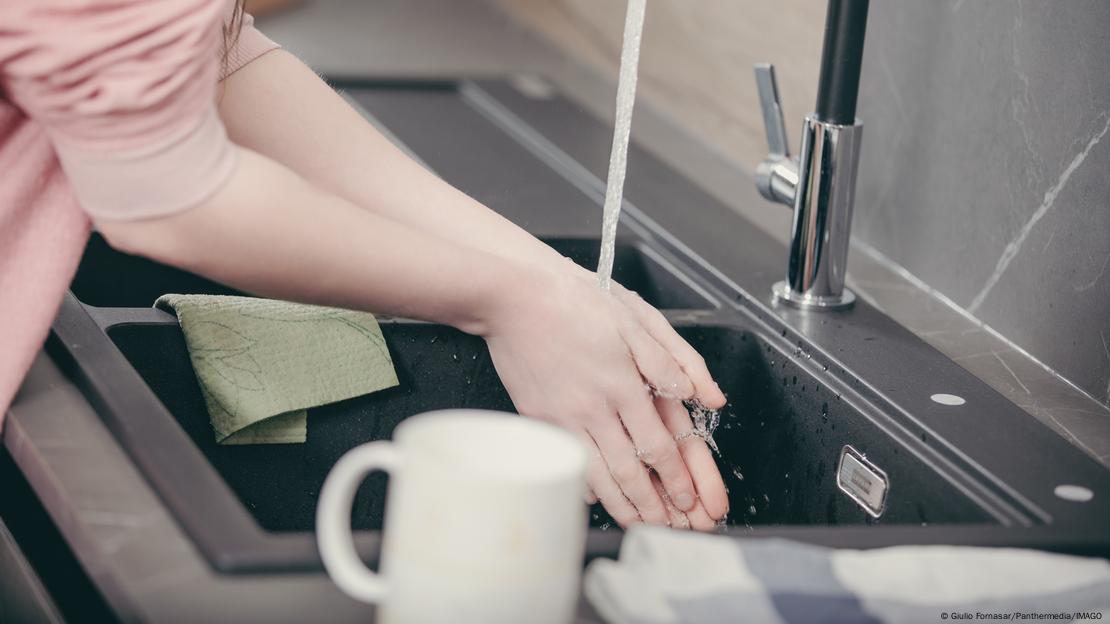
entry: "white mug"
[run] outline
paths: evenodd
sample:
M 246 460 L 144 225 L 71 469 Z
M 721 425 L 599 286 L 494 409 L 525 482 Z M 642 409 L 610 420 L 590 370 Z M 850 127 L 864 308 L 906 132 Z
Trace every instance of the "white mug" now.
M 343 456 L 328 475 L 318 501 L 316 525 L 319 549 L 325 566 L 335 583 L 353 598 L 377 605 L 381 622 L 518 624 L 522 622 L 564 623 L 572 620 L 578 600 L 588 516 L 583 502 L 587 456 L 582 446 L 572 435 L 552 425 L 513 415 L 481 410 L 446 410 L 410 417 L 397 428 L 392 442 L 380 441 L 359 446 Z M 353 497 L 367 474 L 378 469 L 390 474 L 379 574 L 367 570 L 355 552 L 350 524 Z

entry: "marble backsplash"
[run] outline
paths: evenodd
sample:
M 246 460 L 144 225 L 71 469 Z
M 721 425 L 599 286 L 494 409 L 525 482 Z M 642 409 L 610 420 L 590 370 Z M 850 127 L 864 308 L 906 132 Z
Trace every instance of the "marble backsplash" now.
M 1110 4 L 1099 0 L 1069 0 L 1051 3 L 990 0 L 927 2 L 891 0 L 872 3 L 860 98 L 866 145 L 862 153 L 854 233 L 1103 404 L 1110 404 L 1110 160 Z

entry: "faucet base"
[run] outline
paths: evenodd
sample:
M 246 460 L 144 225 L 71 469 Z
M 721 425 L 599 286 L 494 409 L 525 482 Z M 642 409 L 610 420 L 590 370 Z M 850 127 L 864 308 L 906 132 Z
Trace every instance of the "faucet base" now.
M 807 310 L 819 310 L 828 311 L 848 308 L 854 305 L 856 298 L 855 294 L 846 287 L 839 296 L 814 296 L 794 292 L 786 281 L 781 281 L 774 284 L 772 288 L 775 301 L 795 308 Z

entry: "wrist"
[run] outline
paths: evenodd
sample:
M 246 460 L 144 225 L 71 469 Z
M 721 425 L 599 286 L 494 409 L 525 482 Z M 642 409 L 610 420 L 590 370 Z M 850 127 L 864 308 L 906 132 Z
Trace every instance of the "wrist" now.
M 486 338 L 494 334 L 503 332 L 506 326 L 534 316 L 536 307 L 546 300 L 558 286 L 559 273 L 551 271 L 549 267 L 522 263 L 506 262 L 504 271 L 494 280 L 486 293 L 478 297 L 479 302 L 473 315 L 473 320 L 465 325 L 456 325 L 461 331 Z
M 496 291 L 486 298 L 481 315 L 481 320 L 472 333 L 487 338 L 495 334 L 504 333 L 512 326 L 527 322 L 541 322 L 546 309 L 553 302 L 562 298 L 566 282 L 571 280 L 565 271 L 553 271 L 551 266 L 532 264 L 513 264 L 512 269 L 497 285 Z

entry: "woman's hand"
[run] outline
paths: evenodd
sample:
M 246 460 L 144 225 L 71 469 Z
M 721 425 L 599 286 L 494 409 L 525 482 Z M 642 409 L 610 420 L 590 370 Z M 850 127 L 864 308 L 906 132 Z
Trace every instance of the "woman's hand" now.
M 683 459 L 695 485 L 698 500 L 694 508 L 685 512 L 685 518 L 678 523 L 672 518 L 672 525 L 704 531 L 711 531 L 729 510 L 727 494 L 722 477 L 705 439 L 692 433 L 695 429 L 689 412 L 680 400 L 657 395 L 654 404 L 664 423 L 677 441 Z M 614 295 L 626 306 L 649 334 L 676 360 L 695 388 L 694 400 L 709 409 L 719 409 L 725 406 L 726 399 L 706 367 L 704 358 L 679 335 L 660 312 L 646 302 L 637 294 L 613 282 L 611 287 Z M 679 510 L 671 509 L 672 515 Z
M 729 510 L 727 491 L 705 440 L 697 433 L 687 410 L 680 401 L 656 397 L 655 404 L 665 424 L 674 435 L 695 485 L 698 497 L 693 509 L 681 511 L 670 502 L 657 475 L 651 474 L 652 482 L 663 501 L 667 511 L 670 526 L 701 531 L 712 531 L 718 522 L 726 516 Z M 596 502 L 597 498 L 592 493 L 589 502 Z
M 725 406 L 726 398 L 708 370 L 704 358 L 678 334 L 666 319 L 663 314 L 643 300 L 637 293 L 628 290 L 616 282 L 611 282 L 612 293 L 629 311 L 641 326 L 660 346 L 666 350 L 680 367 L 694 388 L 694 394 L 691 398 L 704 407 L 711 409 L 719 409 Z
M 655 489 L 648 466 L 654 470 L 666 496 L 681 512 L 693 512 L 698 507 L 698 486 L 687 468 L 687 454 L 676 440 L 676 430 L 689 429 L 688 423 L 670 426 L 658 410 L 650 388 L 655 388 L 676 399 L 692 399 L 699 391 L 679 362 L 664 348 L 618 298 L 569 272 L 540 270 L 532 292 L 515 293 L 510 303 L 501 306 L 485 334 L 495 366 L 520 413 L 553 422 L 579 435 L 591 452 L 587 483 L 613 517 L 623 525 L 639 522 L 670 524 L 664 497 Z M 677 423 L 677 411 L 668 417 Z
M 655 405 L 666 426 L 678 442 L 680 452 L 694 483 L 698 496 L 697 503 L 693 509 L 685 511 L 685 522 L 676 525 L 672 519 L 672 526 L 681 526 L 703 531 L 710 531 L 716 526 L 716 522 L 725 517 L 729 510 L 727 493 L 723 480 L 705 440 L 697 434 L 689 413 L 680 401 L 656 396 Z
M 659 345 L 666 350 L 685 375 L 694 389 L 693 396 L 680 398 L 689 398 L 710 409 L 719 409 L 725 406 L 726 398 L 712 377 L 702 356 L 681 337 L 668 322 L 662 313 L 646 302 L 636 293 L 627 289 L 615 281 L 611 281 L 611 292 L 646 333 Z M 596 286 L 597 280 L 596 273 L 580 266 L 568 258 L 562 258 L 562 266 L 568 273 Z M 661 394 L 667 394 L 664 389 L 658 388 Z
M 688 471 L 694 481 L 698 499 L 694 508 L 684 512 L 670 505 L 669 513 L 672 526 L 708 531 L 728 513 L 728 497 L 721 475 L 704 438 L 689 433 L 694 429 L 689 412 L 680 400 L 656 396 L 655 405 L 664 423 L 677 440 Z M 703 357 L 679 335 L 660 312 L 641 298 L 638 294 L 625 288 L 616 282 L 611 280 L 611 292 L 648 334 L 669 353 L 689 379 L 695 390 L 693 399 L 704 407 L 717 410 L 725 406 L 726 398 L 708 370 Z M 564 266 L 570 273 L 587 282 L 596 285 L 597 275 L 567 259 Z M 661 484 L 655 479 L 658 490 L 663 493 Z M 595 502 L 597 497 L 591 492 L 591 502 Z

